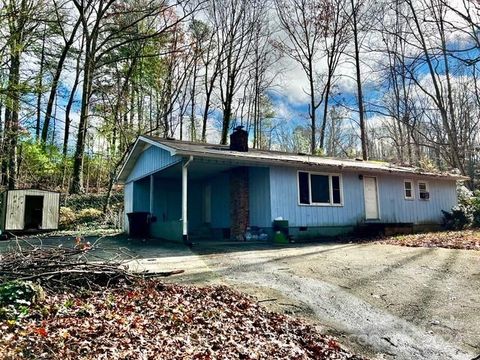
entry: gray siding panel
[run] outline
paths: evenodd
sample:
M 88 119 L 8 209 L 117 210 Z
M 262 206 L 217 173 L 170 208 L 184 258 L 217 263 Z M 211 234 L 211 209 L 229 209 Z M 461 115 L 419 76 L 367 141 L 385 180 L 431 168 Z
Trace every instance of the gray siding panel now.
M 169 166 L 177 163 L 181 161 L 181 157 L 175 156 L 171 156 L 169 152 L 154 146 L 151 146 L 142 153 L 140 155 L 136 162 L 134 167 L 127 179 L 127 183 L 144 177 Z
M 270 173 L 269 168 L 257 167 L 251 167 L 249 171 L 249 222 L 251 226 L 268 227 L 272 225 L 271 213 L 270 190 Z
M 290 226 L 325 226 L 354 225 L 365 221 L 365 213 L 363 193 L 363 181 L 359 179 L 359 173 L 342 173 L 344 200 L 344 205 L 340 207 L 298 205 L 298 196 L 297 170 L 288 168 L 272 167 L 270 170 L 271 218 L 282 217 L 290 222 Z M 379 200 L 380 222 L 402 222 L 420 224 L 436 224 L 441 222 L 442 218 L 441 210 L 450 210 L 452 206 L 457 205 L 456 185 L 455 181 L 428 179 L 430 195 L 430 201 L 420 200 L 418 192 L 418 179 L 413 178 L 415 189 L 415 200 L 404 200 L 404 178 L 396 176 L 387 176 L 383 175 L 377 177 L 379 190 Z
M 7 192 L 3 192 L 5 193 L 0 194 L 0 202 L 1 200 L 0 207 L 0 230 L 2 230 L 2 232 L 5 228 L 5 223 L 7 200 Z
M 53 230 L 58 229 L 59 217 L 59 212 L 60 194 L 55 192 L 48 192 L 43 194 L 44 198 L 43 216 L 42 229 L 47 230 Z M 34 192 L 28 195 L 36 195 Z M 41 193 L 37 195 L 42 195 Z

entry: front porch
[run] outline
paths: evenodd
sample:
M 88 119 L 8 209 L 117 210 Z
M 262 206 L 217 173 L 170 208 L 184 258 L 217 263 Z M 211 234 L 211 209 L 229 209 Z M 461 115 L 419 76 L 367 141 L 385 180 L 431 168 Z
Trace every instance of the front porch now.
M 194 159 L 190 158 L 131 182 L 132 212 L 147 212 L 151 213 L 150 235 L 155 238 L 161 238 L 173 241 L 185 241 L 202 239 L 231 239 L 232 218 L 236 219 L 234 223 L 244 223 L 244 227 L 248 226 L 249 219 L 248 190 L 249 186 L 248 169 L 228 162 Z M 248 176 L 242 180 L 236 176 L 238 169 L 244 169 Z M 236 190 L 232 192 L 232 185 Z M 238 207 L 243 211 L 238 212 Z

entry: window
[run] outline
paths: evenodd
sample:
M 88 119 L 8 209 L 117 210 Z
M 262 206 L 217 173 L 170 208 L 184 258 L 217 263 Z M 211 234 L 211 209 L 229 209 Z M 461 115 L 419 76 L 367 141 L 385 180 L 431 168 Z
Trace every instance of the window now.
M 311 190 L 311 203 L 330 203 L 330 196 L 329 175 L 322 175 L 310 174 Z
M 343 198 L 342 193 L 342 183 L 340 175 L 324 174 L 305 172 L 300 171 L 298 174 L 299 203 L 305 205 L 326 205 L 337 206 L 342 205 Z
M 423 181 L 419 181 L 418 184 L 419 194 L 419 198 L 423 200 L 429 200 L 430 196 L 428 185 L 428 183 Z
M 405 180 L 404 183 L 404 198 L 407 200 L 412 200 L 415 198 L 414 191 L 413 181 L 409 180 Z

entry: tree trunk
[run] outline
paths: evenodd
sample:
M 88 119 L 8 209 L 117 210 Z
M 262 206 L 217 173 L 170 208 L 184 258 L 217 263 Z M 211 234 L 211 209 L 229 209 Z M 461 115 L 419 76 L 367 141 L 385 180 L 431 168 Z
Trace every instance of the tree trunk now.
M 41 119 L 41 106 L 43 82 L 43 75 L 45 63 L 45 44 L 46 28 L 45 24 L 42 39 L 42 43 L 40 61 L 40 65 L 39 72 L 37 76 L 37 102 L 36 128 L 35 127 L 36 133 L 36 139 L 38 142 L 40 137 Z
M 80 118 L 77 136 L 77 140 L 74 158 L 72 181 L 70 188 L 70 193 L 77 194 L 84 192 L 83 183 L 83 168 L 85 145 L 87 132 L 89 109 L 89 100 L 93 79 L 92 70 L 93 72 L 93 54 L 90 53 L 90 45 L 87 40 L 87 46 L 86 50 L 84 71 Z
M 311 58 L 308 60 L 309 64 L 309 73 L 308 73 L 310 92 L 310 107 L 311 129 L 311 147 L 310 151 L 312 155 L 316 153 L 316 108 L 315 95 L 314 80 L 313 63 L 313 59 Z
M 213 89 L 213 86 L 211 86 L 206 93 L 205 105 L 204 108 L 202 126 L 202 131 L 201 140 L 202 142 L 206 142 L 206 133 L 208 116 L 210 105 L 211 97 Z
M 360 137 L 361 141 L 362 156 L 363 160 L 368 160 L 368 154 L 366 132 L 366 128 L 364 116 L 364 110 L 362 89 L 361 74 L 360 66 L 359 49 L 358 33 L 357 24 L 357 9 L 355 6 L 355 0 L 351 0 L 352 10 L 353 32 L 355 55 L 356 78 L 357 86 L 357 96 L 359 112 Z
M 68 40 L 65 44 L 61 54 L 57 63 L 55 73 L 53 77 L 50 91 L 46 109 L 45 114 L 44 122 L 41 135 L 42 144 L 46 144 L 47 140 L 51 117 L 53 109 L 54 101 L 57 91 L 59 81 L 64 65 L 66 59 L 69 51 L 73 43 L 75 36 L 77 30 L 81 22 L 80 18 L 76 23 Z M 78 65 L 78 59 L 77 62 L 77 77 L 79 72 Z
M 5 122 L 9 124 L 7 136 L 6 135 L 9 156 L 8 161 L 8 180 L 7 184 L 9 189 L 15 189 L 17 182 L 17 152 L 19 121 L 19 103 L 20 99 L 19 92 L 20 74 L 19 76 L 20 66 L 20 54 L 17 49 L 11 49 L 12 52 L 10 62 L 9 84 L 10 110 L 8 112 L 9 119 L 7 121 L 7 115 Z

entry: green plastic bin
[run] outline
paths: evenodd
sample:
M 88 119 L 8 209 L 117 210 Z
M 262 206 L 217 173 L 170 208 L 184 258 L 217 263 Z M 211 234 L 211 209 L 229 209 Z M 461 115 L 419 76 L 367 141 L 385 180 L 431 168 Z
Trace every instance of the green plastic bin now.
M 274 220 L 273 222 L 274 238 L 274 242 L 284 244 L 289 242 L 289 224 L 288 220 Z

